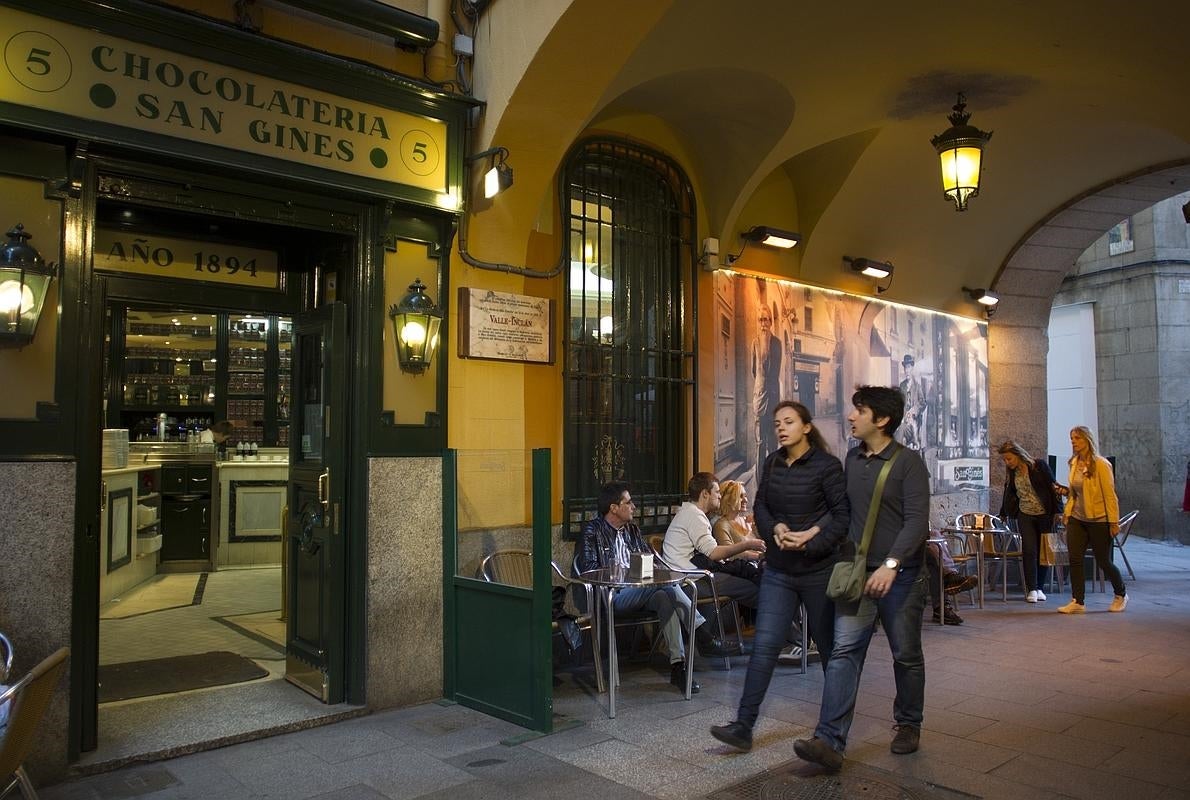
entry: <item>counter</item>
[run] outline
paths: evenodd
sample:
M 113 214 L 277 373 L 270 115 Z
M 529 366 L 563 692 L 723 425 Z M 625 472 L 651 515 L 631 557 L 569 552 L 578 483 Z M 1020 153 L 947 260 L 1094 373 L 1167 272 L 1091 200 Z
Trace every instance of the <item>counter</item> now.
M 158 568 L 159 552 L 162 541 L 160 533 L 160 473 L 157 465 L 143 465 L 101 470 L 104 492 L 104 509 L 101 514 L 100 547 L 100 604 L 105 603 L 155 575 Z
M 280 565 L 282 560 L 281 538 L 288 489 L 289 461 L 272 459 L 273 453 L 268 460 L 246 461 L 221 461 L 216 464 L 216 488 L 219 513 L 219 529 L 217 567 Z

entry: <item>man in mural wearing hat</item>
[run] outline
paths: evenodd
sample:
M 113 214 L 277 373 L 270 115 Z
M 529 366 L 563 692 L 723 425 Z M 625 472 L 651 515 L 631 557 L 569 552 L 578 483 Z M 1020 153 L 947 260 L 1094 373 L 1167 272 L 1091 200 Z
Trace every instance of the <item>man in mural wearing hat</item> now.
M 905 418 L 902 436 L 903 444 L 913 450 L 924 451 L 925 447 L 924 434 L 924 420 L 927 400 L 922 380 L 915 373 L 915 357 L 907 353 L 903 358 L 902 364 L 904 375 L 899 385 L 901 391 L 905 398 Z
M 756 462 L 758 474 L 768 455 L 778 449 L 772 411 L 780 400 L 780 382 L 782 347 L 779 338 L 772 333 L 773 315 L 762 294 L 759 302 L 757 319 L 758 329 L 751 350 L 751 371 L 753 379 L 753 388 L 758 454 Z

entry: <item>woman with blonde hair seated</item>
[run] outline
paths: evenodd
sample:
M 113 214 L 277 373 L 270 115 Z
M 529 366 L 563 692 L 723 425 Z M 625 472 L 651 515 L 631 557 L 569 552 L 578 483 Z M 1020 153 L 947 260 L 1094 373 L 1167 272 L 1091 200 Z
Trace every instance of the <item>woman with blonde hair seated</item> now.
M 748 497 L 745 487 L 738 481 L 728 480 L 720 484 L 721 494 L 720 515 L 713 525 L 713 534 L 718 545 L 736 544 L 749 538 L 757 538 L 753 530 L 751 516 L 748 512 Z M 745 552 L 736 557 L 756 557 L 752 552 Z

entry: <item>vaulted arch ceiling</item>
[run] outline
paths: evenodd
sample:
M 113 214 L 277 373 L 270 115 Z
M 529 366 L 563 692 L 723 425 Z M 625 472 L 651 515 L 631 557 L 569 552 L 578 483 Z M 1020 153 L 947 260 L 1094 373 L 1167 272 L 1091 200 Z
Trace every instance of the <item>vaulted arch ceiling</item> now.
M 543 4 L 546 22 L 524 3 L 506 0 L 491 7 L 490 34 L 495 42 L 515 41 L 532 54 L 484 123 L 494 142 L 517 142 L 517 190 L 525 195 L 491 215 L 494 221 L 528 230 L 535 224 L 561 154 L 585 127 L 612 119 L 652 115 L 671 131 L 698 191 L 706 235 L 723 237 L 728 250 L 739 230 L 757 223 L 799 229 L 806 238 L 796 257 L 765 264 L 765 269 L 825 285 L 864 291 L 870 284 L 843 271 L 843 254 L 892 260 L 897 268 L 889 298 L 961 313 L 975 313 L 960 293 L 961 285 L 990 286 L 1029 232 L 1094 188 L 1159 166 L 1190 162 L 1190 104 L 1186 104 L 1184 31 L 1190 27 L 1190 5 L 1139 0 L 1126 8 L 1101 0 L 996 3 L 971 6 L 956 14 L 933 6 L 879 3 L 873 0 L 811 5 L 776 0 L 629 2 L 578 0 Z M 943 199 L 930 137 L 942 131 L 957 90 L 966 91 L 973 124 L 995 132 L 987 153 L 983 189 L 966 213 L 959 214 Z M 1185 175 L 1176 173 L 1170 194 L 1187 189 Z M 534 24 L 517 27 L 516 13 L 531 15 Z

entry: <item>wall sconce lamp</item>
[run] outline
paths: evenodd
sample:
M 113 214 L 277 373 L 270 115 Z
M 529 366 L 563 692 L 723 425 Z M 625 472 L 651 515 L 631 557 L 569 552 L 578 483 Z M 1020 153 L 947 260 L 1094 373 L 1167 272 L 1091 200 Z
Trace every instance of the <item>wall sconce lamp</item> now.
M 747 242 L 755 242 L 767 246 L 788 249 L 795 247 L 800 241 L 800 234 L 768 226 L 754 226 L 740 235 Z
M 31 235 L 25 231 L 22 224 L 18 224 L 7 232 L 8 242 L 0 251 L 0 346 L 23 347 L 32 341 L 51 281 L 56 271 L 55 265 L 46 263 L 37 250 L 28 244 Z
M 398 303 L 390 306 L 389 315 L 392 324 L 399 365 L 403 371 L 419 375 L 428 369 L 439 344 L 439 331 L 443 315 L 432 300 L 425 292 L 426 286 L 418 279 L 408 287 L 409 293 Z
M 964 286 L 962 289 L 968 296 L 971 300 L 980 304 L 984 307 L 985 313 L 990 317 L 994 312 L 997 305 L 1000 301 L 1000 297 L 996 293 L 980 288 L 969 288 Z
M 506 162 L 510 152 L 504 147 L 493 147 L 476 154 L 468 158 L 468 162 L 472 163 L 485 158 L 489 159 L 489 168 L 484 174 L 484 197 L 488 200 L 513 185 L 513 170 Z
M 733 265 L 742 255 L 749 243 L 756 243 L 767 246 L 783 249 L 791 249 L 797 246 L 801 239 L 801 234 L 769 226 L 755 226 L 739 234 L 745 243 L 738 253 L 727 255 L 726 260 L 727 267 Z
M 852 271 L 873 279 L 877 282 L 888 279 L 888 283 L 882 287 L 877 283 L 877 294 L 887 291 L 891 284 L 891 277 L 894 271 L 894 267 L 891 262 L 885 262 L 859 257 L 855 258 L 844 256 L 843 260 L 847 263 Z
M 982 163 L 982 152 L 993 133 L 981 131 L 968 123 L 971 115 L 966 110 L 965 96 L 959 92 L 957 102 L 948 118 L 952 127 L 930 139 L 940 158 L 944 195 L 955 203 L 957 211 L 965 211 L 969 199 L 979 194 Z

